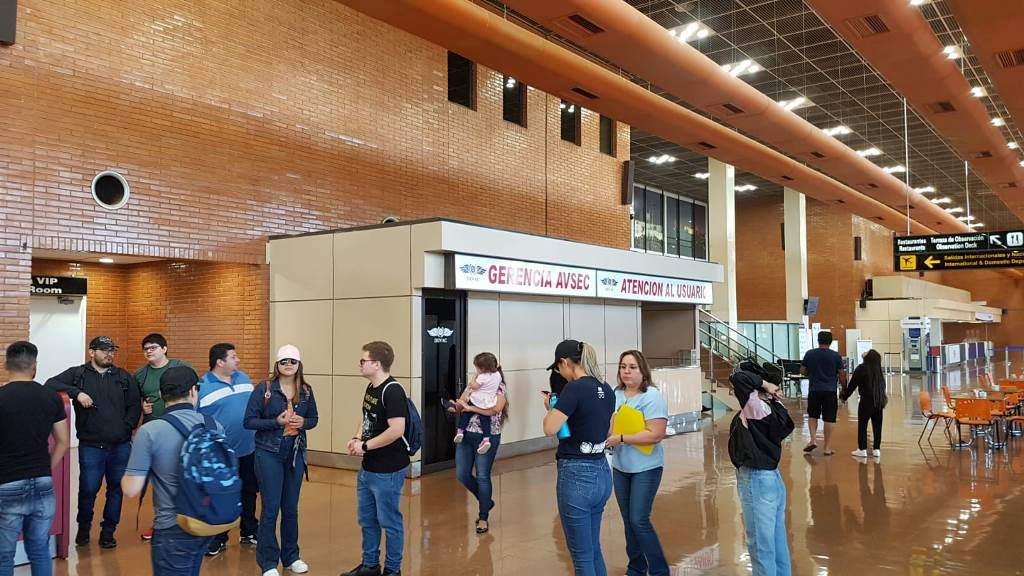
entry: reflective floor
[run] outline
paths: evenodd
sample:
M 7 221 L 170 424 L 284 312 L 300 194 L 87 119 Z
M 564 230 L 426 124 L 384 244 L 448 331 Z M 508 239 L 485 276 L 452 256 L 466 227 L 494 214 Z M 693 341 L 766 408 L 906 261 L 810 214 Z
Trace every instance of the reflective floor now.
M 792 411 L 799 427 L 785 447 L 781 468 L 789 493 L 788 523 L 795 575 L 965 574 L 1002 575 L 1024 574 L 1019 552 L 1024 543 L 1024 438 L 1012 438 L 1007 449 L 989 452 L 982 446 L 973 450 L 951 450 L 936 431 L 933 447 L 918 448 L 917 439 L 922 425 L 916 392 L 929 387 L 941 408 L 938 377 L 895 376 L 890 383 L 890 404 L 885 414 L 881 462 L 858 460 L 849 455 L 856 446 L 856 400 L 840 411 L 834 456 L 804 456 L 801 450 L 807 439 L 806 421 L 795 405 Z M 496 506 L 489 535 L 477 536 L 473 530 L 475 507 L 450 470 L 408 483 L 403 505 L 406 521 L 406 575 L 562 575 L 572 573 L 555 506 L 553 456 L 551 452 L 498 461 L 495 468 Z M 715 419 L 707 418 L 702 431 L 666 439 L 668 463 L 653 515 L 664 546 L 679 575 L 735 575 L 750 574 L 735 486 L 735 472 L 726 454 L 730 413 Z M 315 468 L 303 490 L 300 515 L 302 556 L 311 566 L 310 574 L 337 574 L 360 562 L 360 533 L 355 521 L 355 474 L 345 471 Z M 58 560 L 56 575 L 149 574 L 149 545 L 134 537 L 136 501 L 126 499 L 118 549 L 104 552 L 96 546 L 72 551 L 68 561 Z M 612 576 L 626 572 L 622 523 L 613 497 L 607 505 L 602 536 L 604 553 Z M 239 547 L 235 538 L 225 555 L 205 561 L 203 575 L 259 574 L 252 549 Z M 955 372 L 941 376 L 956 391 L 977 380 L 974 374 Z M 149 525 L 148 501 L 142 512 L 142 524 Z M 15 574 L 28 576 L 24 566 Z

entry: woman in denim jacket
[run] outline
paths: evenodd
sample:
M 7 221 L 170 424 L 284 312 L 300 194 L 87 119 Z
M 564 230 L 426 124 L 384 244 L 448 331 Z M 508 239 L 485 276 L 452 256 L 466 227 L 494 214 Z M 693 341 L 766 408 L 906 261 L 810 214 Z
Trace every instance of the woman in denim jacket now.
M 309 566 L 299 558 L 298 535 L 298 500 L 303 477 L 306 471 L 306 431 L 315 427 L 319 421 L 313 390 L 304 378 L 300 352 L 295 346 L 286 345 L 279 348 L 271 379 L 255 387 L 247 405 L 244 423 L 245 428 L 256 430 L 255 467 L 262 499 L 262 506 L 257 545 L 257 562 L 264 576 L 279 576 L 278 566 L 279 562 L 293 573 L 306 573 Z M 279 548 L 276 530 L 279 511 L 281 515 L 281 543 Z

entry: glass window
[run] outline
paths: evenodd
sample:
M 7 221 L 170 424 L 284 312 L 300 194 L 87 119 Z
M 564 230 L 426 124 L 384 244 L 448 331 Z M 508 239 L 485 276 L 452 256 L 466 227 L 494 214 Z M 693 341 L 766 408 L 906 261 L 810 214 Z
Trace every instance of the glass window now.
M 693 220 L 694 224 L 693 245 L 693 257 L 699 259 L 707 259 L 707 207 L 701 204 L 693 203 Z
M 633 210 L 633 247 L 636 249 L 646 249 L 645 201 L 645 190 L 643 186 L 634 185 Z
M 693 211 L 693 203 L 686 200 L 680 199 L 679 204 L 679 255 L 693 258 L 693 242 L 694 234 Z
M 526 85 L 510 76 L 503 76 L 503 116 L 504 120 L 526 127 Z
M 646 216 L 645 220 L 647 225 L 647 246 L 647 251 L 664 252 L 664 200 L 662 194 L 653 190 L 649 189 L 646 192 Z
M 563 100 L 560 104 L 560 129 L 561 139 L 575 144 L 580 146 L 581 122 L 582 110 L 574 104 Z
M 475 91 L 476 68 L 474 62 L 454 52 L 448 52 L 448 100 L 475 110 L 476 106 Z
M 600 118 L 600 151 L 606 155 L 616 156 L 616 122 L 611 118 L 601 115 Z
M 680 254 L 679 249 L 679 207 L 680 201 L 677 197 L 666 196 L 666 237 L 667 245 L 666 250 L 668 254 L 677 256 Z

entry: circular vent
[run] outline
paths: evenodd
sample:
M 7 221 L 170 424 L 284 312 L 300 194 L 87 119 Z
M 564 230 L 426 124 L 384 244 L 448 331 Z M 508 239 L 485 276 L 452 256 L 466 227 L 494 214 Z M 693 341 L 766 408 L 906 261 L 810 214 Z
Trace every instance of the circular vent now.
M 96 175 L 92 182 L 91 189 L 94 200 L 102 207 L 109 210 L 115 210 L 120 208 L 126 204 L 130 195 L 130 188 L 125 178 L 117 172 L 111 171 L 103 171 Z

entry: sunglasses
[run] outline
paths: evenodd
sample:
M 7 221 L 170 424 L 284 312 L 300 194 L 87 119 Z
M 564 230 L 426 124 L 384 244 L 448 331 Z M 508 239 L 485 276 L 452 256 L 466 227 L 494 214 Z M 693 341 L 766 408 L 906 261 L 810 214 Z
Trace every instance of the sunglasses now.
M 278 362 L 279 365 L 286 366 L 291 365 L 295 365 L 299 364 L 299 361 L 295 359 L 290 359 L 286 358 L 279 361 Z
M 359 365 L 362 366 L 367 363 L 373 362 L 377 362 L 375 360 L 369 359 L 360 359 L 359 361 Z

